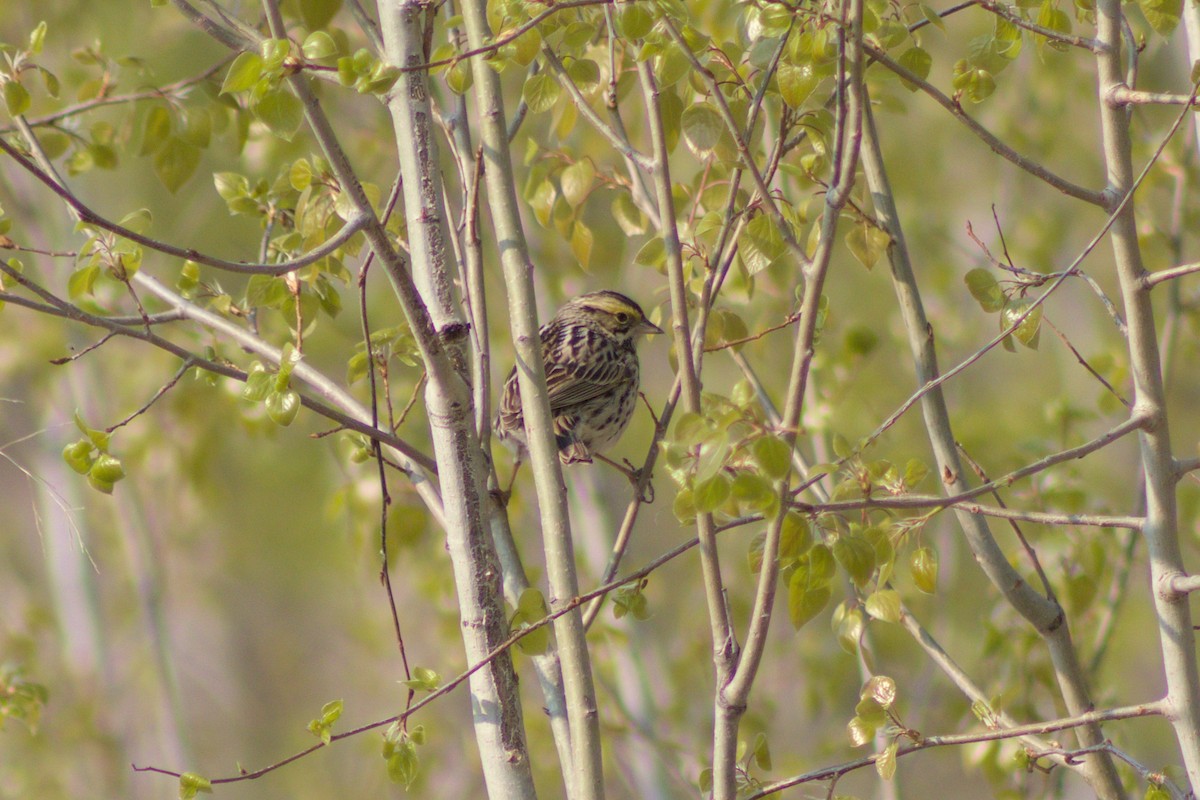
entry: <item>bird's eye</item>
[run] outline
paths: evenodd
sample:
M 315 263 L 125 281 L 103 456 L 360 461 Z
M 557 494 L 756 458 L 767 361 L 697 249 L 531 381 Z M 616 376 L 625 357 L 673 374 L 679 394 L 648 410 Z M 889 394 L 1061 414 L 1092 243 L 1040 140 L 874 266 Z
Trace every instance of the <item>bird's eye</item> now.
M 619 323 L 624 324 L 628 323 L 630 319 L 630 315 L 627 313 L 623 311 L 616 313 L 615 317 Z

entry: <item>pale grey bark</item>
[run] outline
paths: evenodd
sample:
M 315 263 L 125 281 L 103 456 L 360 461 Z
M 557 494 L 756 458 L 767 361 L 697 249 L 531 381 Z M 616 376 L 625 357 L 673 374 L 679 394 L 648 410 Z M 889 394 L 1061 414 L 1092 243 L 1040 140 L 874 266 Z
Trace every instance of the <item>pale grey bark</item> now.
M 984 517 L 956 508 L 957 521 L 982 570 L 1011 605 L 1039 632 L 1047 646 L 1066 708 L 1075 716 L 1093 708 L 1086 684 L 1085 673 L 1073 643 L 1063 608 L 1053 599 L 1041 595 L 1014 569 L 993 537 Z M 894 286 L 913 358 L 918 386 L 926 386 L 938 376 L 934 331 L 926 316 L 882 157 L 873 117 L 868 106 L 864 128 L 863 167 L 878 222 L 891 238 L 888 252 Z M 937 466 L 937 472 L 946 493 L 957 494 L 969 489 L 958 454 L 947 408 L 940 385 L 921 396 L 921 407 Z M 1124 795 L 1110 755 L 1098 753 L 1083 759 L 1080 771 L 1100 797 L 1116 800 Z M 1088 746 L 1104 741 L 1098 722 L 1092 722 L 1077 729 L 1081 744 Z
M 528 449 L 537 495 L 550 592 L 549 604 L 552 612 L 560 609 L 579 593 L 564 482 L 554 439 L 543 365 L 530 258 L 523 233 L 509 149 L 505 108 L 498 76 L 483 58 L 471 60 L 485 171 L 486 192 L 507 289 L 510 324 L 514 345 Z M 598 800 L 604 796 L 603 770 L 598 711 L 581 610 L 577 608 L 555 620 L 554 628 L 564 683 L 571 740 L 572 763 L 563 765 L 571 800 Z M 483 1 L 467 0 L 461 6 L 470 47 L 481 47 L 491 35 Z
M 413 69 L 401 75 L 389 98 L 403 183 L 404 205 L 413 275 L 419 296 L 410 300 L 402 265 L 384 259 L 414 331 L 423 320 L 414 320 L 413 312 L 422 301 L 428 309 L 429 322 L 442 347 L 437 365 L 425 364 L 429 378 L 425 396 L 447 519 L 447 547 L 454 571 L 467 663 L 479 662 L 508 636 L 508 621 L 502 598 L 499 564 L 486 517 L 490 503 L 486 488 L 486 470 L 475 423 L 467 366 L 468 329 L 452 291 L 449 248 L 427 72 Z M 506 652 L 470 676 L 473 721 L 486 785 L 491 798 L 535 798 L 517 681 L 511 654 Z M 417 2 L 381 3 L 378 11 L 388 60 L 397 66 L 410 67 L 427 61 L 422 44 L 422 20 L 428 6 Z
M 1173 458 L 1154 313 L 1139 244 L 1136 213 L 1131 194 L 1135 188 L 1129 111 L 1112 96 L 1113 89 L 1126 85 L 1121 54 L 1123 13 L 1119 0 L 1101 0 L 1097 4 L 1097 33 L 1103 48 L 1097 55 L 1098 81 L 1103 148 L 1107 177 L 1108 212 L 1115 215 L 1110 235 L 1128 330 L 1129 364 L 1134 386 L 1134 412 L 1145 415 L 1146 422 L 1138 434 L 1145 498 L 1145 519 L 1142 530 L 1149 553 L 1151 588 L 1157 618 L 1167 687 L 1167 716 L 1172 725 L 1193 791 L 1200 787 L 1200 672 L 1197 665 L 1196 642 L 1188 596 L 1173 589 L 1172 580 L 1187 574 L 1180 550 L 1176 493 L 1176 470 Z

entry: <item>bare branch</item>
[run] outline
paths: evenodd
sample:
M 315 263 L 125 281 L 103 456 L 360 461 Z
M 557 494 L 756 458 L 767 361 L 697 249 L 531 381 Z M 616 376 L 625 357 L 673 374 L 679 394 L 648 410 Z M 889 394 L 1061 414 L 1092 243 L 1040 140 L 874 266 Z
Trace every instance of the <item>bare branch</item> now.
M 1154 272 L 1145 274 L 1142 279 L 1142 285 L 1147 288 L 1152 288 L 1160 283 L 1193 274 L 1200 271 L 1200 262 L 1196 262 Z
M 897 758 L 932 748 L 963 745 L 1046 734 L 1106 722 L 1150 716 L 1162 716 L 1166 714 L 1165 704 L 1161 701 L 1138 705 L 1119 707 L 1104 711 L 1094 711 L 1040 723 L 1033 723 L 996 730 L 974 733 L 924 737 L 920 742 L 900 747 L 897 752 Z M 766 785 L 754 793 L 747 796 L 746 800 L 759 800 L 797 785 L 830 779 L 874 764 L 879 758 L 877 753 L 840 764 L 822 768 Z
M 1105 206 L 1104 193 L 1088 189 L 1068 181 L 1047 169 L 1039 163 L 1020 154 L 1004 143 L 965 112 L 957 101 L 949 97 L 932 85 L 893 60 L 884 52 L 865 43 L 865 50 L 873 59 L 906 81 L 917 86 L 968 128 L 994 152 L 1032 175 L 1067 195 L 1098 206 Z

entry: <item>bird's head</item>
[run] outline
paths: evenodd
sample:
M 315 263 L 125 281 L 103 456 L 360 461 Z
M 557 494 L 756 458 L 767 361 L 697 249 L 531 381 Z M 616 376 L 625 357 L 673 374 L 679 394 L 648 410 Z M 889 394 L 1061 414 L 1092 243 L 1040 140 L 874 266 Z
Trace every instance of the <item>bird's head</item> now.
M 581 317 L 600 325 L 613 335 L 622 339 L 628 339 L 645 334 L 659 334 L 664 333 L 660 328 L 649 321 L 641 308 L 636 302 L 624 295 L 614 291 L 605 290 L 579 296 L 564 306 L 559 312 L 558 317 Z

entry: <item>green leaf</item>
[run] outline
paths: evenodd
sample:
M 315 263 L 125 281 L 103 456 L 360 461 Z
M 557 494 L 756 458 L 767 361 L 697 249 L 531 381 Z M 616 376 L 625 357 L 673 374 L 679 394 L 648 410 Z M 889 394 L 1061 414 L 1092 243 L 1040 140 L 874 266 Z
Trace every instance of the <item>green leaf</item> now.
M 47 24 L 44 20 L 39 22 L 35 28 L 30 34 L 28 40 L 28 49 L 31 54 L 36 55 L 40 54 L 42 50 L 47 29 Z
M 269 418 L 275 423 L 285 427 L 291 424 L 297 415 L 301 404 L 299 396 L 294 390 L 289 389 L 284 391 L 273 391 L 267 395 L 265 402 Z
M 687 524 L 694 520 L 697 515 L 692 489 L 681 488 L 677 493 L 673 502 L 673 512 L 677 520 L 681 523 Z
M 387 772 L 390 780 L 407 788 L 411 786 L 419 773 L 419 762 L 414 743 L 407 738 L 393 745 L 392 751 L 387 759 Z
M 72 417 L 76 426 L 91 442 L 95 447 L 102 451 L 106 451 L 110 443 L 111 435 L 104 431 L 88 427 L 77 410 Z
M 945 33 L 946 28 L 945 23 L 940 14 L 928 5 L 921 3 L 919 8 L 924 18 Z
M 175 193 L 193 176 L 199 164 L 201 153 L 200 149 L 178 137 L 172 135 L 155 154 L 153 163 L 156 176 L 169 192 Z
M 700 513 L 709 513 L 717 509 L 729 498 L 731 491 L 731 483 L 729 478 L 723 471 L 718 471 L 711 476 L 697 483 L 693 489 L 696 510 Z
M 779 554 L 781 559 L 797 559 L 804 555 L 812 546 L 813 540 L 811 529 L 806 519 L 795 511 L 788 511 L 784 517 L 781 535 Z
M 450 66 L 445 75 L 445 80 L 448 87 L 456 94 L 463 94 L 470 89 L 473 84 L 473 74 L 468 63 L 460 61 Z
M 885 622 L 898 623 L 901 618 L 902 608 L 898 593 L 894 590 L 885 590 L 876 591 L 868 597 L 865 606 L 867 613 L 873 617 Z
M 932 65 L 932 58 L 928 52 L 919 46 L 914 46 L 909 48 L 898 57 L 897 62 L 922 80 L 928 79 Z M 902 80 L 905 87 L 910 91 L 916 92 L 919 87 L 910 81 Z
M 683 135 L 688 146 L 697 157 L 706 158 L 712 153 L 725 129 L 721 116 L 713 105 L 705 103 L 689 107 L 683 113 L 681 119 Z
M 655 71 L 660 87 L 670 87 L 689 74 L 693 69 L 691 60 L 674 45 L 658 54 L 655 65 Z
M 786 442 L 772 434 L 756 439 L 750 448 L 755 462 L 765 475 L 774 480 L 779 480 L 785 477 L 791 469 L 791 451 Z
M 886 724 L 888 720 L 888 716 L 886 710 L 873 698 L 867 695 L 860 694 L 860 698 L 855 708 L 856 716 L 870 725 L 877 727 Z
M 589 271 L 594 241 L 594 235 L 590 228 L 581 220 L 576 220 L 573 226 L 570 243 L 572 252 L 584 271 Z
M 647 620 L 650 615 L 647 598 L 643 590 L 645 584 L 644 580 L 621 586 L 612 596 L 614 618 L 619 619 L 627 615 L 631 616 L 637 620 Z
M 866 624 L 865 616 L 860 607 L 857 606 L 844 612 L 839 619 L 836 613 L 834 618 L 837 623 L 835 629 L 836 638 L 844 651 L 851 655 L 857 655 L 862 633 Z M 840 604 L 839 610 L 844 608 L 844 604 Z
M 311 720 L 307 727 L 308 730 L 320 739 L 326 745 L 330 744 L 332 738 L 331 733 L 333 725 L 341 715 L 343 710 L 343 700 L 328 701 L 323 707 L 321 717 Z
M 285 90 L 277 89 L 268 92 L 254 103 L 252 110 L 256 117 L 268 127 L 276 136 L 287 141 L 291 141 L 303 121 L 303 106 L 299 99 Z
M 139 155 L 143 156 L 152 154 L 164 145 L 171 133 L 172 123 L 170 112 L 164 106 L 154 106 L 147 114 L 144 124 L 142 140 Z
M 786 105 L 793 109 L 801 108 L 821 82 L 822 77 L 817 71 L 812 60 L 797 64 L 786 62 L 780 62 L 777 73 L 777 79 L 781 97 Z
M 320 29 L 326 27 L 340 8 L 343 0 L 298 0 L 298 8 L 301 20 L 305 28 L 312 30 Z
M 801 573 L 795 572 L 789 584 L 788 606 L 791 621 L 795 629 L 799 629 L 823 610 L 828 603 L 831 596 L 831 591 L 828 585 L 811 587 L 796 579 L 796 575 Z
M 890 236 L 884 231 L 875 226 L 864 222 L 853 226 L 847 234 L 845 238 L 846 243 L 851 252 L 867 269 L 871 269 L 884 253 L 891 240 Z
M 656 19 L 652 14 L 649 6 L 644 3 L 618 3 L 616 17 L 617 29 L 620 36 L 625 39 L 632 42 L 644 38 L 654 26 Z
M 228 70 L 220 91 L 221 94 L 234 93 L 248 90 L 255 86 L 262 75 L 264 64 L 262 57 L 258 53 L 250 52 L 243 52 L 236 57 Z
M 573 207 L 578 206 L 587 196 L 591 190 L 597 173 L 591 161 L 585 158 L 577 161 L 564 169 L 560 177 L 560 182 L 564 198 Z
M 910 557 L 910 570 L 915 584 L 919 590 L 928 594 L 933 594 L 936 590 L 938 570 L 938 559 L 936 553 L 927 547 L 922 547 L 913 551 Z
M 611 207 L 612 215 L 624 234 L 629 237 L 637 236 L 645 233 L 647 228 L 647 220 L 645 216 L 632 200 L 628 192 L 618 191 L 614 197 Z
M 665 243 L 661 237 L 656 236 L 645 243 L 634 257 L 634 262 L 640 265 L 647 266 L 658 267 L 664 264 L 666 260 Z
M 789 580 L 788 587 L 788 605 L 790 618 L 795 629 L 799 629 L 824 609 L 831 597 L 830 580 L 833 574 L 834 562 L 827 548 L 822 545 L 818 545 L 811 548 L 807 554 L 800 559 Z
M 15 117 L 23 114 L 30 108 L 31 100 L 29 93 L 19 82 L 13 79 L 9 79 L 4 84 L 3 91 L 5 103 L 10 116 Z
M 412 678 L 400 682 L 404 685 L 415 690 L 428 692 L 432 692 L 437 690 L 441 683 L 441 677 L 438 672 L 429 668 L 421 667 L 417 667 L 412 670 Z
M 263 60 L 263 66 L 264 72 L 275 72 L 281 67 L 291 51 L 291 42 L 287 39 L 268 38 L 261 41 L 259 50 Z
M 532 28 L 519 36 L 510 43 L 513 49 L 513 60 L 522 67 L 528 67 L 540 52 L 543 40 L 538 29 Z
M 95 459 L 93 455 L 95 448 L 89 439 L 83 438 L 65 446 L 62 453 L 63 458 L 70 468 L 80 474 L 85 475 L 89 472 Z
M 899 743 L 898 739 L 893 739 L 878 756 L 875 762 L 875 769 L 882 780 L 889 781 L 893 778 L 897 768 L 897 754 Z
M 321 30 L 316 30 L 309 34 L 302 45 L 301 49 L 306 59 L 316 61 L 338 55 L 338 47 L 332 36 Z
M 733 481 L 731 489 L 732 495 L 740 507 L 753 512 L 768 509 L 777 508 L 777 498 L 769 481 L 761 475 L 746 471 L 739 471 Z
M 212 786 L 209 780 L 195 773 L 190 772 L 186 772 L 180 775 L 179 784 L 179 796 L 180 800 L 190 800 L 195 797 L 198 792 L 208 793 L 212 793 Z
M 522 630 L 542 620 L 550 613 L 543 594 L 539 590 L 532 588 L 526 588 L 519 597 L 517 608 L 510 622 L 510 628 L 514 631 Z M 517 641 L 516 645 L 519 650 L 527 655 L 540 655 L 548 651 L 550 640 L 550 629 L 544 625 Z
M 600 83 L 600 65 L 591 59 L 576 59 L 566 66 L 566 74 L 581 92 L 593 92 Z
M 864 698 L 869 697 L 884 709 L 891 708 L 896 698 L 897 688 L 894 679 L 884 675 L 875 675 L 868 680 L 860 692 L 860 697 Z
M 241 393 L 242 398 L 252 402 L 263 402 L 273 389 L 274 374 L 266 369 L 261 363 L 255 362 L 250 367 L 246 381 Z
M 1161 785 L 1157 783 L 1151 782 L 1147 784 L 1146 791 L 1142 800 L 1171 800 L 1172 795 Z
M 120 461 L 116 458 L 106 453 L 100 453 L 89 470 L 89 476 L 108 484 L 114 484 L 124 478 L 126 474 Z
M 677 93 L 666 89 L 660 95 L 660 109 L 662 116 L 664 137 L 668 152 L 673 152 L 678 143 L 681 133 L 681 119 L 684 108 L 684 104 Z
M 969 100 L 978 104 L 995 92 L 995 79 L 990 71 L 972 65 L 965 60 L 961 60 L 955 64 L 952 85 L 958 93 L 966 95 Z
M 753 275 L 765 269 L 786 255 L 787 247 L 782 234 L 774 219 L 764 214 L 756 217 L 747 224 L 739 238 L 739 252 L 749 272 Z
M 767 738 L 765 734 L 760 732 L 756 736 L 751 749 L 755 763 L 761 769 L 768 771 L 772 769 L 772 762 Z
M 1004 308 L 1001 315 L 1001 325 L 1003 330 L 1017 324 L 1012 335 L 1023 345 L 1030 349 L 1036 350 L 1039 342 L 1040 326 L 1043 314 L 1041 305 L 1031 308 L 1033 301 L 1026 299 L 1020 299 L 1009 302 Z M 1024 314 L 1024 319 L 1017 323 Z
M 93 293 L 95 283 L 101 272 L 100 266 L 94 264 L 79 269 L 72 273 L 68 280 L 68 298 L 75 299 Z
M 847 724 L 847 732 L 853 747 L 860 747 L 865 745 L 872 741 L 876 733 L 877 727 L 868 721 L 860 717 L 856 716 Z
M 543 72 L 532 76 L 525 82 L 522 92 L 522 96 L 533 113 L 543 113 L 553 108 L 562 92 L 556 80 L 549 74 Z
M 1054 0 L 1043 0 L 1036 21 L 1042 27 L 1061 33 L 1071 33 L 1071 21 L 1067 13 L 1059 8 Z M 1065 43 L 1052 40 L 1046 40 L 1049 45 L 1058 49 L 1065 49 Z M 1166 0 L 1165 6 L 1175 2 L 1181 10 L 1182 5 L 1181 0 Z M 1176 13 L 1174 22 L 1177 23 L 1179 18 L 1178 13 Z M 1152 3 L 1162 2 L 1160 0 L 1148 0 Z M 1145 3 L 1138 3 L 1145 9 Z M 1151 22 L 1152 28 L 1155 23 Z
M 964 281 L 971 295 L 981 306 L 985 312 L 992 313 L 999 311 L 1004 307 L 1005 298 L 998 282 L 990 270 L 983 268 L 977 268 L 969 271 L 964 277 Z
M 862 588 L 869 582 L 874 572 L 876 564 L 875 557 L 875 548 L 860 534 L 842 534 L 833 544 L 833 555 L 856 585 Z

